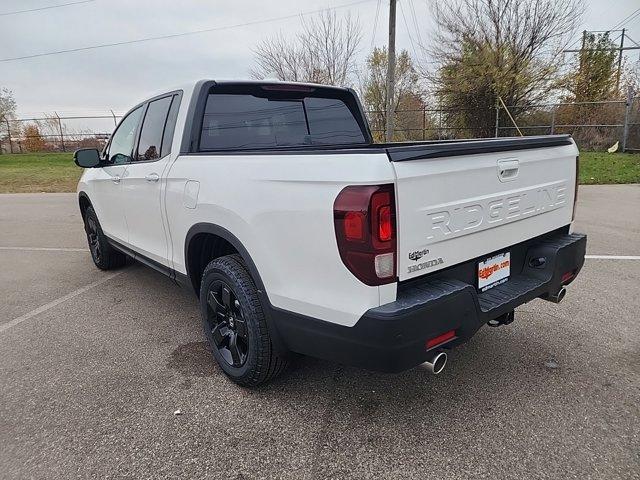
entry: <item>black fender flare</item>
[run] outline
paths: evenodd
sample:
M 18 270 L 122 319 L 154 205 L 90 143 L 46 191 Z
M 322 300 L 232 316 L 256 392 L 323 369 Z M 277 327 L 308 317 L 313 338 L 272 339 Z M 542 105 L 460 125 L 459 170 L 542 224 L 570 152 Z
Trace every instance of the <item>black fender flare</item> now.
M 92 203 L 87 193 L 81 190 L 78 194 L 78 202 L 81 213 L 83 219 L 84 221 L 84 210 L 82 209 L 81 200 L 85 198 L 89 205 L 90 206 L 92 206 Z
M 196 235 L 203 233 L 213 234 L 222 238 L 231 244 L 242 258 L 256 285 L 263 308 L 266 320 L 272 334 L 272 340 L 274 348 L 282 355 L 286 353 L 287 349 L 284 344 L 278 331 L 277 323 L 274 319 L 275 310 L 270 302 L 263 282 L 259 272 L 251 256 L 244 245 L 235 235 L 225 228 L 211 223 L 202 222 L 193 225 L 188 231 L 186 236 L 184 248 L 184 259 L 188 280 L 192 287 L 194 286 L 189 259 L 189 250 L 191 242 Z M 197 296 L 200 292 L 195 292 Z
M 237 237 L 225 228 L 215 224 L 202 222 L 195 224 L 188 230 L 185 241 L 184 250 L 185 267 L 187 271 L 187 275 L 193 285 L 192 272 L 190 271 L 189 250 L 191 242 L 196 235 L 203 233 L 208 233 L 213 234 L 222 238 L 231 244 L 236 250 L 242 258 L 250 272 L 259 290 L 265 292 L 264 284 L 256 266 L 248 251 Z

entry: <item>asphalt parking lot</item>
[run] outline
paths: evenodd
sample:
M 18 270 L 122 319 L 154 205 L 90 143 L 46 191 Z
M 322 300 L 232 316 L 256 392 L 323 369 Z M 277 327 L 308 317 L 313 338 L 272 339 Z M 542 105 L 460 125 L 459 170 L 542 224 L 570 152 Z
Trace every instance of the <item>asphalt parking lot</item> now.
M 210 359 L 204 343 L 195 296 L 154 271 L 135 264 L 114 273 L 99 272 L 91 263 L 74 194 L 0 195 L 0 474 L 1 478 L 205 477 L 238 479 L 271 478 L 640 478 L 640 260 L 590 258 L 560 306 L 537 300 L 517 309 L 514 325 L 482 329 L 471 342 L 451 353 L 449 367 L 436 378 L 421 367 L 398 375 L 378 374 L 304 357 L 279 381 L 253 392 L 231 384 Z M 640 255 L 640 186 L 581 186 L 576 230 L 589 234 L 589 255 Z

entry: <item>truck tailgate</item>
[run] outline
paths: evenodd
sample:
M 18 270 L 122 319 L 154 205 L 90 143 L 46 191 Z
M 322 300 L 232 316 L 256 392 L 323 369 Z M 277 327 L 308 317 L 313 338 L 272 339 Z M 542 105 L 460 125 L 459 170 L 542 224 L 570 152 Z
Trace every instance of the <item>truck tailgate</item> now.
M 575 189 L 577 148 L 569 136 L 549 136 L 511 139 L 474 140 L 406 146 L 389 146 L 387 150 L 396 175 L 397 224 L 398 232 L 398 277 L 402 281 L 449 267 L 471 259 L 506 252 L 509 246 L 570 224 L 572 220 Z

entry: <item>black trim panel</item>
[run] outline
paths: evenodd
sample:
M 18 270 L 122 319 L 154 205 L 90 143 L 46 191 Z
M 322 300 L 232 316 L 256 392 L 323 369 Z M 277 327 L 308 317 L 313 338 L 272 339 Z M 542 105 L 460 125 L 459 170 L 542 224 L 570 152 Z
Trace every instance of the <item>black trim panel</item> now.
M 271 149 L 267 148 L 239 150 L 215 150 L 180 154 L 183 156 L 235 156 L 240 155 L 244 156 L 259 155 L 263 156 L 272 155 L 310 155 L 353 154 L 387 154 L 386 150 L 374 144 L 369 146 L 365 145 L 337 146 L 328 146 L 324 147 L 320 146 L 308 147 L 303 146 L 299 147 L 294 146 L 290 147 L 280 147 Z
M 570 135 L 550 135 L 548 136 L 538 136 L 468 140 L 437 142 L 404 146 L 399 145 L 387 144 L 387 152 L 391 161 L 396 162 L 467 155 L 542 148 L 571 145 L 573 143 Z
M 164 274 L 173 278 L 173 269 L 147 257 L 132 249 L 126 246 L 111 238 L 107 237 L 109 243 L 112 247 L 121 252 L 134 259 L 139 261 L 144 264 Z
M 189 276 L 162 264 L 134 250 L 127 247 L 112 239 L 107 237 L 109 244 L 115 249 L 123 253 L 133 259 L 167 276 L 181 287 L 191 289 L 192 285 Z

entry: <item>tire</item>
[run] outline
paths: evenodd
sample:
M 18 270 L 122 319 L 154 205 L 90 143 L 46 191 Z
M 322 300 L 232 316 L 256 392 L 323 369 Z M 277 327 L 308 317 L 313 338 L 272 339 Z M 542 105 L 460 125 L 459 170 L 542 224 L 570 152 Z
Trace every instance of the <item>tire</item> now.
M 209 263 L 203 273 L 200 292 L 201 313 L 204 331 L 213 356 L 225 374 L 234 382 L 244 387 L 255 387 L 270 381 L 284 371 L 287 366 L 287 360 L 278 356 L 274 350 L 269 330 L 255 284 L 239 255 L 234 254 L 217 258 Z
M 85 230 L 89 247 L 94 264 L 101 270 L 109 270 L 121 267 L 126 264 L 127 258 L 125 254 L 114 249 L 109 243 L 103 232 L 93 207 L 89 206 L 85 212 L 84 218 Z

